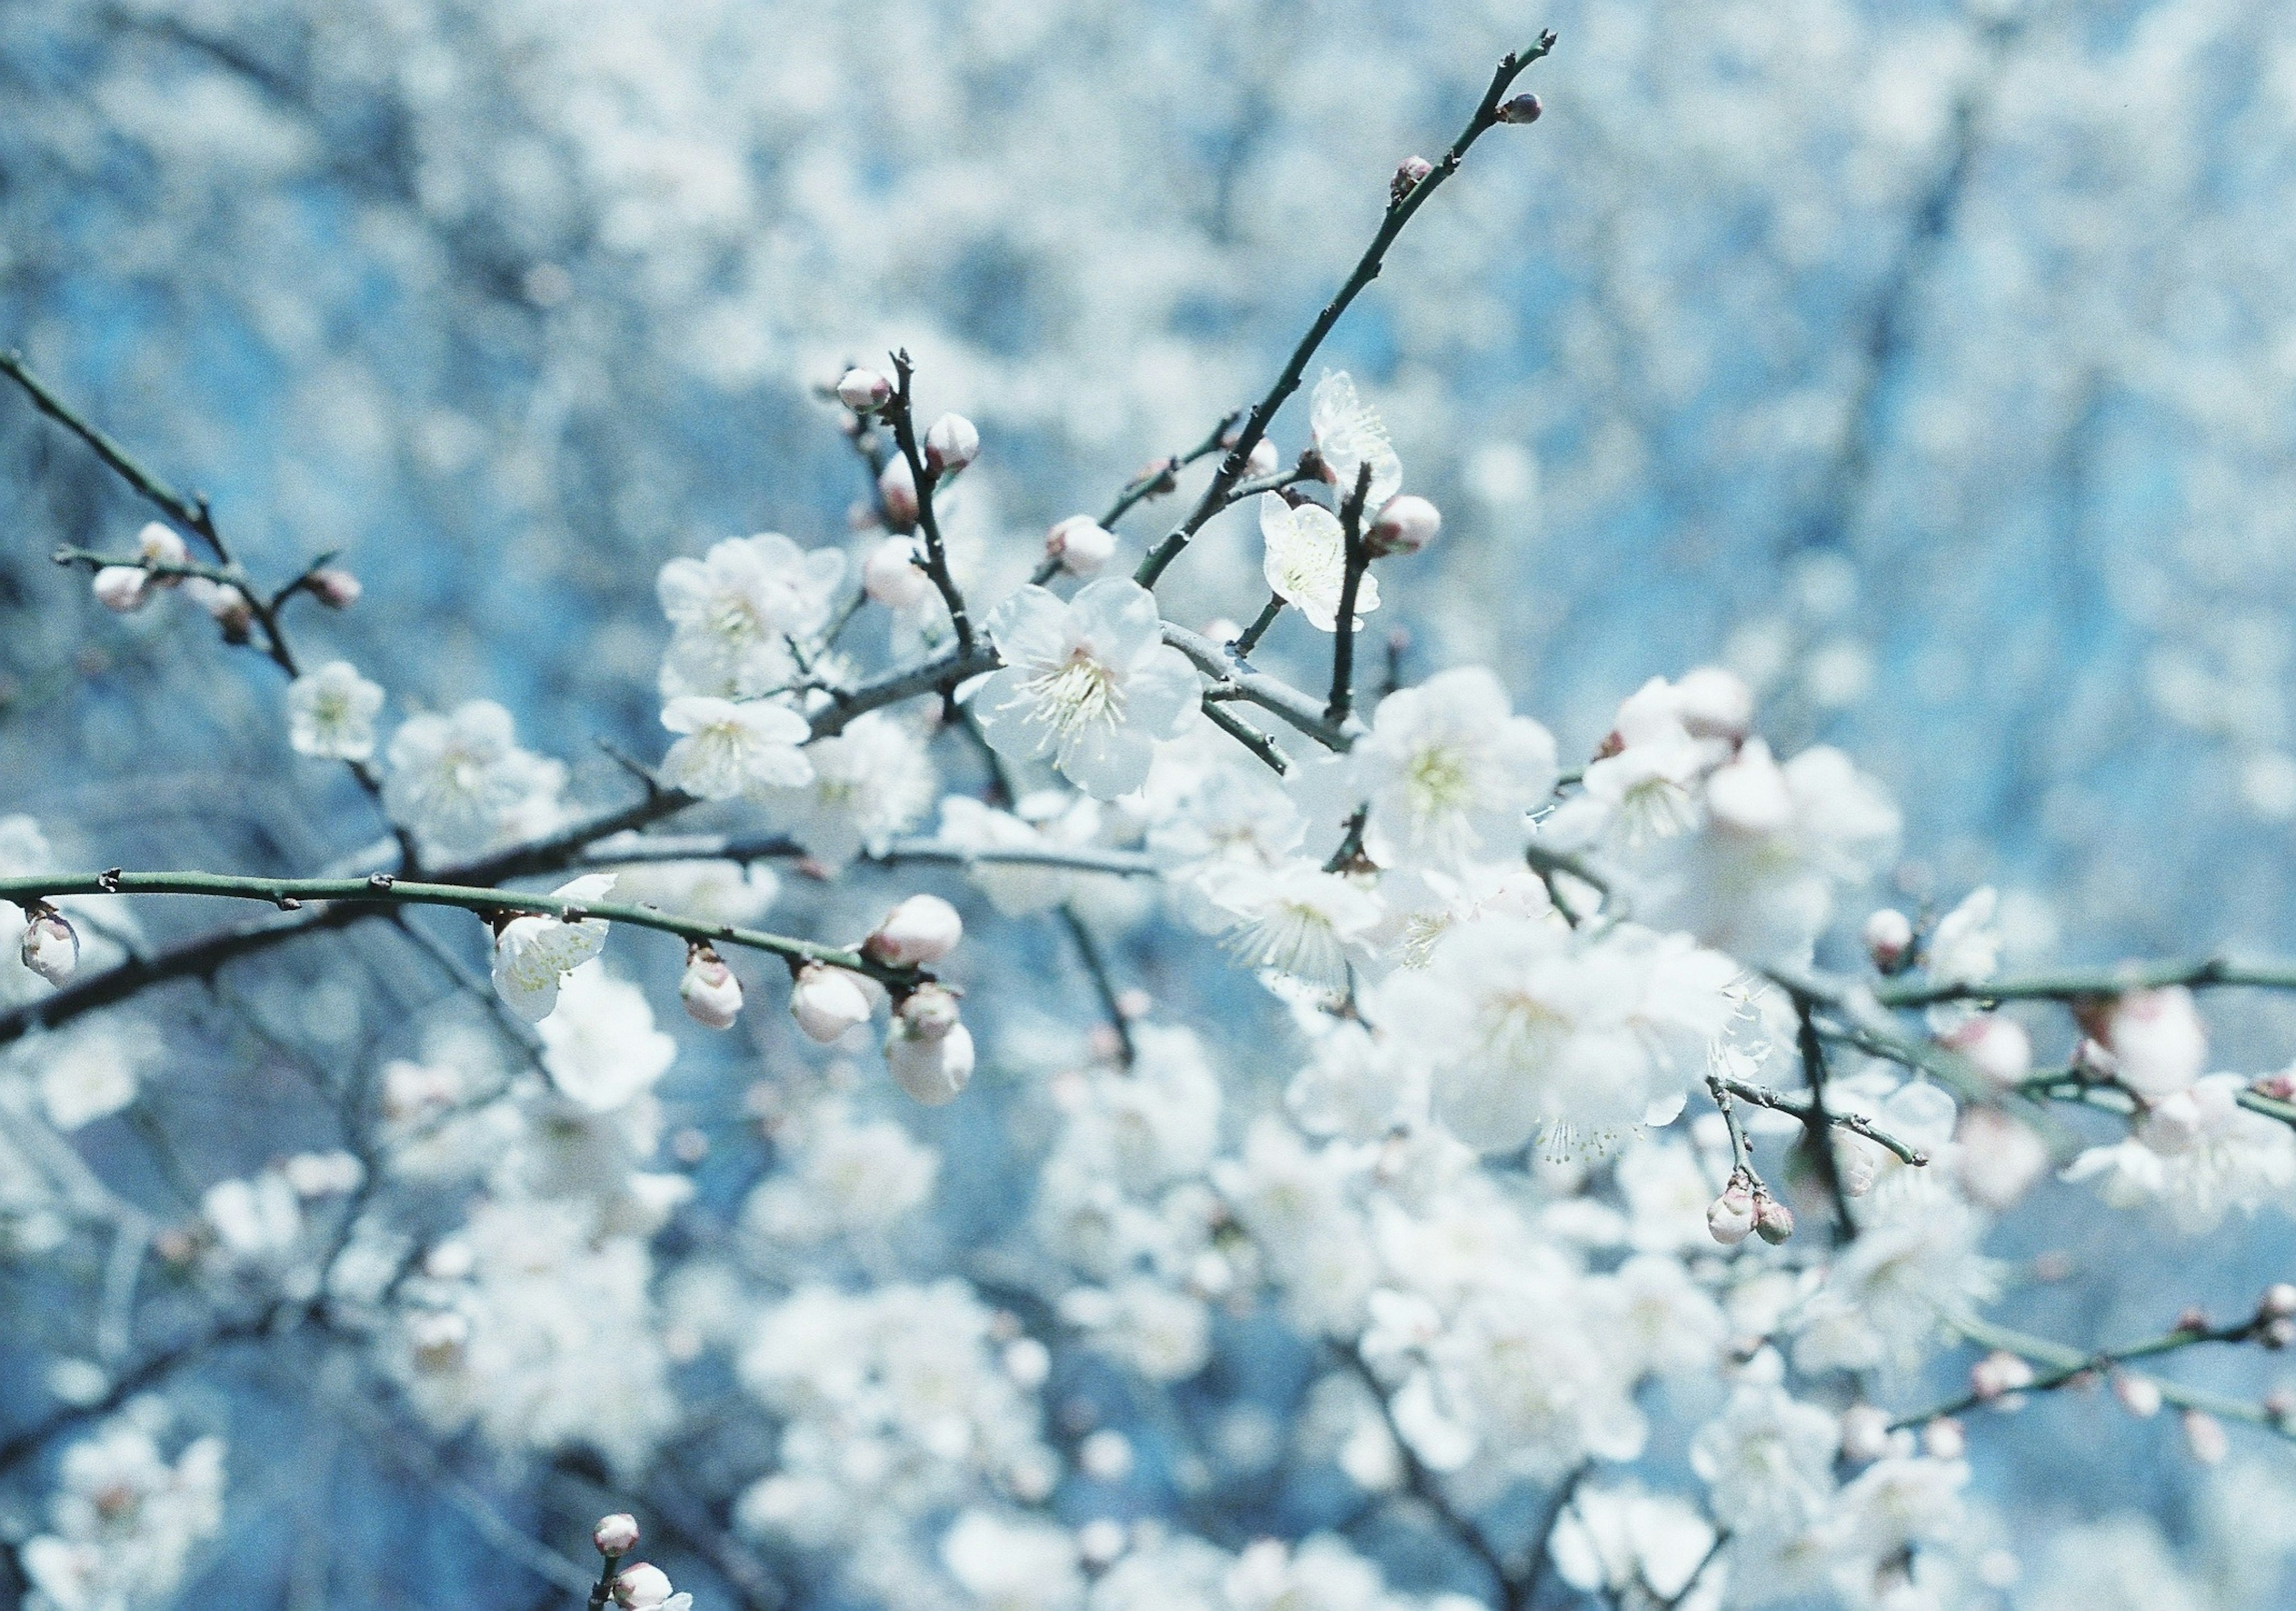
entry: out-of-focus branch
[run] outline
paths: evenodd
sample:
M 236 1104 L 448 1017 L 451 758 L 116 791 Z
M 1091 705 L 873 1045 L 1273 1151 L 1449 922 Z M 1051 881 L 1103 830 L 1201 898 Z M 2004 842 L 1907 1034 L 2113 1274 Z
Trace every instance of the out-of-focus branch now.
M 1052 846 L 971 846 L 929 838 L 894 838 L 877 850 L 864 850 L 858 859 L 874 864 L 1018 865 L 1128 877 L 1153 877 L 1160 871 L 1153 858 L 1139 852 Z M 793 840 L 782 836 L 662 835 L 592 845 L 572 864 L 602 867 L 686 861 L 723 861 L 746 864 L 757 862 L 801 859 L 808 853 Z
M 2196 988 L 2233 987 L 2296 991 L 2296 961 L 2240 962 L 2221 958 L 2133 963 L 2109 969 L 1967 981 L 1946 980 L 1882 982 L 1873 988 L 1874 998 L 1888 1008 L 1911 1008 L 1959 1001 L 2047 1000 L 2067 1002 L 2110 998 L 2144 989 L 2179 986 Z
M 1557 38 L 1550 29 L 1526 49 L 1503 57 L 1472 115 L 1440 160 L 1413 185 L 1392 199 L 1381 225 L 1346 282 L 1320 313 L 1294 349 L 1270 390 L 1253 406 L 1208 488 L 1190 515 L 1144 558 L 1135 577 L 1141 585 L 1152 587 L 1206 521 L 1225 506 L 1228 491 L 1242 478 L 1251 454 L 1282 405 L 1300 386 L 1310 360 L 1352 302 L 1382 272 L 1385 255 L 1414 215 L 1457 169 L 1470 147 L 1500 120 L 1503 98 L 1522 71 L 1551 51 Z
M 1831 1140 L 1831 1115 L 1825 1104 L 1824 1085 L 1827 1071 L 1824 1048 L 1815 1024 L 1815 1003 L 1806 996 L 1793 996 L 1798 1018 L 1797 1043 L 1808 1090 L 1808 1111 L 1804 1116 L 1805 1141 L 1816 1170 L 1834 1211 L 1839 1241 L 1855 1240 L 1857 1228 Z
M 0 371 L 24 390 L 37 408 L 82 440 L 112 470 L 174 523 L 200 538 L 225 566 L 232 564 L 232 556 L 214 524 L 206 497 L 196 494 L 186 497 L 144 467 L 127 449 L 70 407 L 24 364 L 20 352 L 0 351 Z

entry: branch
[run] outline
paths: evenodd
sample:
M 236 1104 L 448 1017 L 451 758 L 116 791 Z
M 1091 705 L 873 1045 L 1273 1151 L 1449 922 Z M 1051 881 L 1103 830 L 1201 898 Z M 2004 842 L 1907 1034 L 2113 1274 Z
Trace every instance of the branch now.
M 1335 726 L 1344 726 L 1351 712 L 1355 611 L 1360 588 L 1370 558 L 1362 533 L 1362 521 L 1371 481 L 1372 463 L 1367 458 L 1360 464 L 1354 487 L 1344 502 L 1340 515 L 1343 538 L 1343 581 L 1336 615 L 1331 690 L 1324 717 Z
M 1824 1115 L 1824 1122 L 1872 1141 L 1911 1166 L 1925 1166 L 1930 1161 L 1928 1154 L 1890 1135 L 1860 1115 L 1829 1109 Z M 1734 1098 L 1811 1124 L 1816 1116 L 1809 1102 L 1767 1087 L 1724 1076 L 1719 1083 Z
M 882 411 L 894 429 L 897 444 L 911 472 L 916 490 L 919 528 L 924 539 L 926 553 L 922 568 L 941 595 L 955 632 L 956 654 L 961 658 L 972 652 L 975 634 L 962 595 L 950 571 L 934 505 L 934 495 L 940 475 L 929 470 L 921 451 L 914 427 L 912 392 L 914 367 L 906 349 L 891 355 L 897 375 L 896 392 Z
M 68 405 L 25 365 L 20 352 L 0 352 L 0 372 L 18 383 L 38 410 L 79 438 L 111 470 L 173 522 L 201 538 L 224 564 L 230 565 L 232 557 L 214 526 L 206 498 L 199 495 L 184 496 L 145 468 L 120 445 Z
M 2109 969 L 1970 981 L 1883 982 L 1874 988 L 1874 999 L 1888 1008 L 1911 1008 L 1958 1001 L 2047 1000 L 2067 1002 L 2115 997 L 2137 990 L 2182 985 L 2195 988 L 2237 987 L 2296 991 L 2296 963 L 2279 961 L 2241 963 L 2220 958 L 2127 964 Z
M 1134 579 L 1152 588 L 1202 525 L 1223 507 L 1227 491 L 1242 478 L 1251 454 L 1280 408 L 1300 385 L 1308 363 L 1352 302 L 1382 273 L 1385 254 L 1418 210 L 1457 169 L 1469 148 L 1499 120 L 1500 106 L 1508 88 L 1525 69 L 1551 52 L 1556 37 L 1550 29 L 1527 49 L 1503 56 L 1480 103 L 1443 158 L 1409 190 L 1391 200 L 1381 225 L 1346 282 L 1320 313 L 1294 349 L 1275 382 L 1250 412 L 1207 490 L 1187 519 L 1145 557 Z
M 1288 773 L 1290 763 L 1273 739 L 1226 711 L 1221 702 L 1206 699 L 1201 706 L 1204 715 L 1219 730 L 1234 739 L 1250 753 L 1280 776 Z
M 1805 995 L 1792 997 L 1799 1018 L 1797 1042 L 1808 1092 L 1808 1110 L 1804 1116 L 1805 1139 L 1817 1173 L 1834 1209 L 1841 1242 L 1853 1241 L 1858 1232 L 1830 1135 L 1831 1115 L 1825 1106 L 1824 1090 L 1826 1070 L 1824 1050 L 1816 1026 L 1814 1002 Z
M 1025 865 L 1123 877 L 1153 877 L 1162 871 L 1153 858 L 1144 853 L 1052 846 L 974 846 L 931 838 L 895 838 L 877 851 L 864 850 L 859 859 L 876 864 Z M 572 865 L 600 867 L 694 861 L 721 861 L 747 864 L 759 861 L 803 859 L 808 853 L 794 841 L 782 836 L 666 835 L 595 844 L 586 849 Z
M 1208 639 L 1166 621 L 1162 634 L 1165 643 L 1180 650 L 1214 682 L 1202 697 L 1209 702 L 1237 699 L 1260 706 L 1332 751 L 1343 752 L 1350 748 L 1361 729 L 1357 723 L 1332 723 L 1313 697 L 1278 678 L 1237 664 Z
M 1272 593 L 1258 616 L 1228 646 L 1228 652 L 1237 661 L 1247 660 L 1285 608 L 1282 595 Z

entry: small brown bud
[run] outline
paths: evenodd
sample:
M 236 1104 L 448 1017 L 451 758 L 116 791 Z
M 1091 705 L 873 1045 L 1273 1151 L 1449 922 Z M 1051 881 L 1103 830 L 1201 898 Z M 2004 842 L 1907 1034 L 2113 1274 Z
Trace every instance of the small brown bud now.
M 1543 104 L 1535 94 L 1523 94 L 1505 102 L 1497 109 L 1496 121 L 1506 124 L 1526 125 L 1537 121 L 1543 112 Z

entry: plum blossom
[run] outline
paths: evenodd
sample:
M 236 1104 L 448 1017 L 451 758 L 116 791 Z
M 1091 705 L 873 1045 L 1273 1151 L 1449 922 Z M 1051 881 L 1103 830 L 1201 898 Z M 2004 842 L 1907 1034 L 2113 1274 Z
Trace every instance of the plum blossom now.
M 974 687 L 969 703 L 990 746 L 1017 759 L 1047 760 L 1094 798 L 1111 799 L 1131 792 L 1146 781 L 1157 741 L 1176 737 L 1196 714 L 1199 676 L 1185 657 L 1161 642 L 1161 624 L 1153 595 L 1128 578 L 1108 577 L 1087 585 L 1065 603 L 1043 587 L 1025 586 L 999 605 L 988 619 L 987 629 L 1007 665 Z
M 908 723 L 888 713 L 872 711 L 857 717 L 833 736 L 814 741 L 804 751 L 812 766 L 811 781 L 792 787 L 764 786 L 754 796 L 775 825 L 831 871 L 841 869 L 863 853 L 880 850 L 892 837 L 912 827 L 931 809 L 938 792 L 938 779 L 922 740 Z
M 2180 1228 L 2190 1233 L 2208 1230 L 2234 1210 L 2248 1213 L 2283 1197 L 2296 1184 L 2296 1133 L 2280 1121 L 2243 1108 L 2239 1100 L 2250 1083 L 2239 1075 L 2209 1075 L 2154 1101 L 2138 1118 L 2128 1139 L 2083 1151 L 2062 1173 L 2066 1181 L 2095 1182 L 2103 1202 L 2120 1209 L 2161 1202 Z
M 394 819 L 414 831 L 425 843 L 447 855 L 476 854 L 524 830 L 539 829 L 554 814 L 566 774 L 564 765 L 519 748 L 510 712 L 492 701 L 474 699 L 447 716 L 425 714 L 410 717 L 398 727 L 387 748 L 383 802 Z
M 1352 961 L 1370 958 L 1366 936 L 1382 914 L 1377 895 L 1341 873 L 1326 872 L 1311 862 L 1293 861 L 1269 871 L 1239 870 L 1222 880 L 1216 900 L 1234 924 L 1223 941 L 1242 966 L 1270 969 L 1325 991 L 1342 993 L 1348 988 Z
M 1264 574 L 1272 593 L 1294 607 L 1319 631 L 1335 633 L 1346 569 L 1345 540 L 1341 520 L 1331 511 L 1313 503 L 1291 503 L 1279 493 L 1268 492 L 1260 498 L 1259 521 L 1265 546 Z M 1354 626 L 1361 628 L 1364 617 L 1379 607 L 1378 579 L 1366 572 L 1359 580 Z
M 688 694 L 737 698 L 769 693 L 786 684 L 797 672 L 788 641 L 808 639 L 824 625 L 847 563 L 838 549 L 802 550 L 780 533 L 721 540 L 702 559 L 679 558 L 664 564 L 658 578 L 659 602 L 674 632 L 662 666 L 661 691 L 666 700 Z
M 1403 470 L 1381 417 L 1360 397 L 1348 372 L 1328 372 L 1316 386 L 1310 402 L 1310 428 L 1315 448 L 1328 477 L 1345 496 L 1351 496 L 1362 466 L 1368 462 L 1372 471 L 1365 509 L 1376 511 L 1400 490 Z
M 299 754 L 323 758 L 364 762 L 375 749 L 374 719 L 385 699 L 382 688 L 361 676 L 350 663 L 336 659 L 293 681 L 286 691 L 291 745 Z
M 570 922 L 554 914 L 532 913 L 510 919 L 500 929 L 495 944 L 492 973 L 497 993 L 512 1010 L 530 1023 L 541 1023 L 558 1005 L 561 987 L 568 976 L 603 951 L 610 927 L 605 920 L 586 916 Z M 585 874 L 553 890 L 554 897 L 577 904 L 600 900 L 613 889 L 615 874 Z
M 802 748 L 811 732 L 805 717 L 784 704 L 766 700 L 736 701 L 703 696 L 685 696 L 670 700 L 661 712 L 664 727 L 682 736 L 671 747 L 662 765 L 663 781 L 703 799 L 721 800 L 764 789 L 800 789 L 814 781 L 814 767 Z

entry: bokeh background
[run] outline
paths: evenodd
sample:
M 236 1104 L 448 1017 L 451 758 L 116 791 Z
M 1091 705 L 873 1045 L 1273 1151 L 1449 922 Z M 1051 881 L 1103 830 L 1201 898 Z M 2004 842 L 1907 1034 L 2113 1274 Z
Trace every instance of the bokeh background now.
M 1385 582 L 1410 675 L 1482 660 L 1577 753 L 1644 678 L 1720 659 L 1757 685 L 1777 747 L 1839 742 L 1894 789 L 1908 824 L 1904 898 L 1949 904 L 1979 882 L 2003 888 L 2012 962 L 2295 947 L 2296 38 L 2277 0 L 1934 4 L 1871 0 L 885 0 L 832 7 L 783 0 L 0 0 L 0 336 L 167 476 L 205 491 L 247 563 L 275 577 L 333 548 L 368 586 L 358 609 L 299 622 L 308 658 L 350 658 L 406 712 L 492 697 L 599 802 L 631 787 L 594 741 L 658 756 L 656 569 L 725 536 L 765 529 L 840 543 L 864 482 L 815 388 L 850 359 L 908 347 L 926 409 L 967 413 L 988 443 L 953 519 L 985 598 L 1021 576 L 1044 531 L 1257 393 L 1375 226 L 1395 162 L 1448 139 L 1503 49 L 1558 29 L 1537 126 L 1496 130 L 1414 226 L 1323 356 L 1355 374 L 1447 521 L 1441 542 Z M 45 557 L 58 542 L 121 548 L 144 515 L 85 453 L 11 395 L 0 397 L 0 810 L 37 813 L 70 863 L 313 868 L 374 838 L 375 819 L 336 770 L 289 755 L 275 675 L 180 610 L 111 617 Z M 413 1465 L 314 1400 L 317 1365 L 253 1352 L 193 1378 L 235 1442 L 234 1532 L 193 1591 L 221 1604 L 526 1605 L 538 1592 Z M 442 992 L 418 956 L 361 941 L 357 969 L 310 950 L 164 998 L 168 1064 L 152 1097 L 187 1154 L 249 1167 L 299 1119 L 290 1058 L 351 1064 L 402 1043 Z M 2149 1333 L 2188 1300 L 2235 1307 L 2287 1263 L 2277 1216 L 2185 1243 L 2061 1193 L 2002 1253 L 2068 1252 L 2071 1277 L 2018 1296 L 2012 1310 L 2072 1340 Z M 2068 1399 L 1979 1464 L 1982 1488 L 2022 1525 L 2136 1509 L 2204 1558 L 2207 1533 L 2169 1435 Z M 1119 971 L 1204 1023 L 1246 1071 L 1267 1003 L 1169 925 L 1144 920 L 1117 936 Z M 1029 1142 L 990 1098 L 924 1124 L 947 1150 L 939 1255 L 1010 1231 L 1004 1189 Z M 685 1121 L 730 1138 L 702 1170 L 703 1201 L 734 1201 L 763 1165 L 741 1149 L 742 1090 L 774 1043 L 738 1054 L 694 1045 L 669 1089 Z M 1231 515 L 1175 575 L 1167 613 L 1199 622 L 1256 606 L 1257 534 Z M 434 1456 L 539 1532 L 586 1525 L 584 1474 L 503 1470 L 475 1448 Z M 1285 1415 L 1302 1366 L 1267 1337 L 1236 1336 L 1202 1414 Z M 2261 1070 L 2296 1055 L 2296 1019 L 2263 1001 L 2211 1002 L 2221 1067 Z M 11 1273 L 0 1404 L 35 1408 L 51 1286 Z M 985 1045 L 1018 1066 L 1032 1022 L 981 988 Z M 91 1134 L 121 1178 L 167 1190 L 132 1133 Z M 1015 969 L 1059 967 L 1058 938 L 1017 927 L 1004 943 Z M 830 917 L 878 891 L 794 894 Z M 2269 1371 L 2230 1360 L 2213 1380 L 2253 1389 Z

